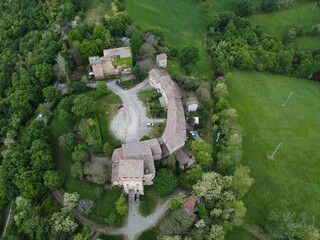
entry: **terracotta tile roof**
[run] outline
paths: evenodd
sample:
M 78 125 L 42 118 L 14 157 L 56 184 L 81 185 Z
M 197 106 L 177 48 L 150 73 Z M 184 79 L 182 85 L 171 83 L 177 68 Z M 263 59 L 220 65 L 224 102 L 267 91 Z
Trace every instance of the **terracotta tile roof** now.
M 104 57 L 106 58 L 116 56 L 120 56 L 121 58 L 125 58 L 132 57 L 131 48 L 129 47 L 122 47 L 120 48 L 115 48 L 111 49 L 103 50 Z
M 164 70 L 162 69 L 159 70 L 162 75 L 165 76 L 170 76 L 170 74 Z
M 198 98 L 187 98 L 185 101 L 185 103 L 187 107 L 193 104 L 195 104 L 199 105 L 199 103 L 197 99 Z
M 160 144 L 157 139 L 153 138 L 155 139 L 148 140 L 143 142 L 146 144 L 150 147 L 153 155 L 161 154 L 162 152 Z
M 167 59 L 167 54 L 163 53 L 156 55 L 156 60 L 160 60 Z
M 144 141 L 140 142 L 137 142 L 124 144 L 122 145 L 123 153 L 123 158 L 142 159 L 150 159 L 150 157 L 153 161 L 152 153 L 151 149 L 148 144 L 144 143 L 146 142 Z
M 197 209 L 197 204 L 198 198 L 196 196 L 192 195 L 193 196 L 188 197 L 184 204 L 183 205 L 193 211 L 196 211 Z
M 142 178 L 144 174 L 144 162 L 143 160 L 133 159 L 121 159 L 119 162 L 119 169 L 118 174 L 119 178 L 135 178 L 137 177 Z
M 191 152 L 188 148 L 184 146 L 185 147 L 183 147 L 179 149 L 175 152 L 174 153 L 175 158 L 176 156 L 177 162 L 178 160 L 180 164 L 187 164 L 187 163 L 195 161 L 195 157 L 193 156 Z
M 116 181 L 119 181 L 120 179 L 118 175 L 119 169 L 119 162 L 113 162 L 112 165 L 112 170 L 111 181 L 112 183 Z
M 123 150 L 122 148 L 118 148 L 114 150 L 112 156 L 112 161 L 119 161 L 123 154 Z

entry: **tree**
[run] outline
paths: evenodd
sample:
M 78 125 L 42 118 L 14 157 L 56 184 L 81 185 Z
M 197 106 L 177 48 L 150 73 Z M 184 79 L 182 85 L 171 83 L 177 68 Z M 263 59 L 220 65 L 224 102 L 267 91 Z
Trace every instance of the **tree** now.
M 42 63 L 44 64 L 39 64 L 35 66 L 34 67 L 35 71 L 35 75 L 40 81 L 40 85 L 42 86 L 46 86 L 52 82 L 53 78 L 53 69 L 52 65 L 51 65 L 47 63 Z
M 70 169 L 71 173 L 71 175 L 73 178 L 77 178 L 82 179 L 83 177 L 83 170 L 81 162 L 76 162 L 74 163 L 73 163 Z
M 64 207 L 69 210 L 69 211 L 77 206 L 80 196 L 77 192 L 71 193 L 65 192 L 63 196 L 64 201 L 63 202 Z
M 77 95 L 86 91 L 87 89 L 87 87 L 85 83 L 81 81 L 70 81 L 68 82 L 67 83 L 67 93 L 69 94 L 73 94 Z M 75 98 L 75 96 L 70 96 L 67 98 Z M 69 110 L 70 112 L 71 107 L 67 109 L 65 107 L 65 110 Z M 69 99 L 68 102 L 69 104 Z M 72 106 L 72 103 L 71 104 Z
M 71 30 L 68 34 L 68 38 L 69 46 L 72 46 L 75 41 L 81 42 L 83 39 L 82 33 L 81 32 L 79 28 L 79 27 L 74 28 L 76 29 Z
M 103 151 L 105 155 L 110 156 L 112 155 L 113 149 L 111 145 L 109 143 L 105 143 L 103 147 Z
M 70 51 L 71 52 L 71 56 L 74 62 L 79 66 L 83 61 L 82 57 L 81 56 L 79 48 L 80 46 L 80 41 L 74 41 L 72 44 Z
M 253 183 L 254 181 L 254 179 L 250 177 L 250 170 L 248 167 L 244 166 L 239 166 L 235 171 L 233 175 L 233 183 L 232 181 L 233 188 L 237 193 L 239 198 L 243 198 L 245 194 L 246 194 Z
M 58 142 L 59 140 L 59 146 L 66 151 L 70 151 L 69 152 L 73 150 L 75 146 L 76 142 L 75 139 L 75 135 L 72 133 L 68 133 L 70 134 L 65 134 L 59 137 Z
M 181 174 L 180 180 L 181 184 L 186 188 L 191 189 L 193 185 L 197 182 L 202 179 L 203 171 L 202 167 L 200 165 L 196 164 L 190 167 L 182 176 Z
M 130 44 L 131 42 L 133 52 L 136 54 L 139 52 L 140 48 L 141 47 L 143 43 L 142 38 L 142 34 L 139 30 L 135 30 L 131 38 L 130 39 Z
M 73 101 L 74 106 L 72 108 L 72 112 L 77 115 L 83 117 L 88 116 L 96 111 L 96 104 L 90 97 L 83 95 L 78 95 Z
M 171 154 L 168 159 L 168 167 L 170 170 L 174 172 L 176 168 L 176 159 L 174 155 L 172 154 Z
M 58 212 L 54 213 L 50 219 L 51 225 L 52 223 L 52 228 L 55 233 L 71 233 L 75 231 L 78 226 L 78 225 L 70 215 L 66 215 L 68 214 L 64 211 L 60 211 L 62 212 Z
M 128 205 L 125 198 L 121 195 L 117 201 L 115 202 L 116 208 L 117 213 L 122 216 L 125 215 L 128 209 Z
M 82 233 L 78 233 L 73 239 L 74 240 L 87 240 L 89 239 L 85 237 Z
M 141 45 L 140 52 L 142 59 L 150 58 L 154 58 L 156 53 L 156 49 L 150 44 L 149 43 L 145 43 Z
M 52 158 L 51 154 L 49 150 L 40 150 L 38 151 L 33 153 L 31 157 L 31 164 L 33 168 L 33 169 L 41 171 L 42 170 L 47 170 L 52 169 L 54 165 L 53 166 Z
M 108 88 L 105 81 L 101 81 L 97 83 L 96 88 L 97 91 L 99 96 L 102 96 L 110 94 L 110 90 Z
M 253 5 L 251 1 L 247 0 L 240 0 L 235 6 L 234 10 L 235 14 L 241 17 L 244 17 L 252 15 L 252 13 Z
M 92 56 L 97 56 L 99 53 L 98 48 L 95 42 L 93 41 L 83 40 L 85 41 L 82 41 L 79 47 L 79 49 L 82 59 L 85 59 L 83 60 L 88 61 L 88 58 Z
M 77 144 L 79 145 L 75 146 L 74 151 L 72 154 L 72 159 L 76 162 L 84 163 L 84 162 L 88 161 L 90 156 L 89 157 L 88 148 L 85 144 Z
M 14 182 L 18 187 L 20 190 L 22 198 L 23 197 L 33 199 L 42 196 L 42 194 L 44 194 L 46 190 L 42 182 L 43 181 L 42 176 L 38 171 L 26 169 L 27 168 L 22 168 L 16 176 L 16 178 Z
M 131 23 L 132 22 L 130 18 L 126 15 L 124 14 L 120 14 L 122 15 L 119 15 L 110 19 L 108 28 L 112 34 L 112 35 L 117 36 L 124 36 L 127 28 Z
M 215 224 L 213 225 L 212 225 L 209 233 L 207 235 L 206 233 L 205 239 L 208 240 L 223 240 L 225 239 L 226 231 L 223 226 Z
M 266 13 L 276 11 L 278 8 L 278 0 L 262 0 L 261 5 L 261 10 Z
M 105 45 L 105 48 L 109 49 L 110 48 L 114 47 L 115 43 L 115 40 L 112 36 L 109 30 L 107 30 L 105 36 L 105 43 L 104 41 Z
M 153 60 L 149 58 L 143 60 L 138 63 L 139 70 L 142 76 L 142 78 L 145 78 L 147 76 L 148 72 L 154 68 L 155 68 L 155 64 L 154 60 Z
M 177 210 L 181 208 L 186 199 L 186 195 L 180 192 L 179 194 L 175 196 L 170 198 L 170 200 L 169 205 L 171 210 Z
M 196 217 L 194 213 L 189 211 L 187 213 L 187 210 L 183 208 L 175 211 L 171 213 L 170 217 L 165 219 L 161 224 L 160 222 L 159 229 L 160 235 L 176 235 L 185 234 L 190 227 L 192 226 L 196 219 Z
M 191 46 L 187 46 L 180 51 L 179 56 L 180 61 L 183 66 L 195 64 L 196 62 L 200 60 L 199 51 L 197 47 Z
M 63 183 L 65 179 L 65 175 L 61 172 L 56 170 L 49 170 L 51 171 L 46 171 L 43 177 L 44 181 L 44 185 L 50 189 L 51 190 L 53 190 L 61 186 Z
M 67 63 L 64 57 L 59 53 L 56 58 L 57 68 L 58 72 L 58 76 L 61 76 L 67 79 L 68 80 L 69 80 L 68 75 L 70 70 L 69 69 L 67 65 Z
M 44 96 L 46 100 L 50 102 L 55 101 L 60 99 L 62 95 L 61 90 L 55 87 L 51 86 L 44 88 L 42 92 L 43 92 L 43 96 Z
M 98 39 L 105 40 L 105 35 L 106 37 L 107 30 L 104 26 L 100 24 L 96 24 L 93 31 L 93 35 L 95 39 Z
M 164 169 L 160 169 L 156 174 L 154 181 L 154 185 L 155 189 L 159 194 L 160 196 L 164 196 L 169 194 L 173 192 L 176 189 L 178 182 L 175 176 L 170 170 L 166 169 L 162 168 Z

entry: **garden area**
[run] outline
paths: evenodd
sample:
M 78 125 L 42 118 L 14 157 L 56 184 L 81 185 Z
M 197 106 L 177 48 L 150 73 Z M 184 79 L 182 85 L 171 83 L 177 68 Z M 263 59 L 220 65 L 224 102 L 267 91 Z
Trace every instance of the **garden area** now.
M 53 118 L 51 121 L 50 126 L 52 130 L 51 145 L 53 149 L 53 158 L 55 161 L 58 169 L 63 171 L 66 177 L 63 186 L 63 190 L 69 192 L 76 192 L 80 194 L 80 199 L 94 202 L 94 206 L 88 216 L 94 220 L 105 224 L 106 219 L 111 216 L 117 214 L 115 207 L 115 203 L 119 198 L 123 191 L 123 189 L 104 189 L 104 183 L 107 181 L 105 171 L 100 174 L 86 172 L 80 165 L 80 174 L 74 165 L 78 162 L 75 159 L 75 152 L 64 150 L 59 143 L 59 138 L 65 134 L 68 133 L 76 132 L 74 126 L 82 123 L 82 117 L 78 117 L 72 122 L 65 121 L 58 112 L 63 110 L 58 106 L 53 112 Z M 81 95 L 94 99 L 94 103 L 97 107 L 94 114 L 95 118 L 93 125 L 94 126 L 93 131 L 90 127 L 89 131 L 94 132 L 99 131 L 96 137 L 103 143 L 108 143 L 112 149 L 120 146 L 120 142 L 113 136 L 109 128 L 109 122 L 115 112 L 115 105 L 121 103 L 121 99 L 117 95 L 111 94 L 99 97 L 98 90 L 89 90 Z M 84 158 L 86 162 L 90 159 L 89 155 L 78 152 L 78 158 Z M 92 174 L 89 181 L 83 180 L 81 172 Z M 90 181 L 96 182 L 98 183 L 92 183 Z M 87 144 L 91 145 L 88 141 Z
M 147 109 L 147 116 L 150 118 L 166 118 L 166 113 L 163 108 L 160 104 L 159 97 L 163 96 L 154 89 L 151 90 L 143 90 L 137 93 L 138 97 L 145 105 Z

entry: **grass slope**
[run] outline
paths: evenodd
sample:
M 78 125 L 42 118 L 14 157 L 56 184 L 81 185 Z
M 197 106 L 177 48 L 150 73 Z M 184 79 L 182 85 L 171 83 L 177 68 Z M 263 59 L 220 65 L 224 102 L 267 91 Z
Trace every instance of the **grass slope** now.
M 238 111 L 240 124 L 244 129 L 243 144 L 244 155 L 243 164 L 248 165 L 251 169 L 255 182 L 245 200 L 247 209 L 246 222 L 256 226 L 264 220 L 270 210 L 269 202 L 276 202 L 281 199 L 287 199 L 293 212 L 299 213 L 306 212 L 309 222 L 314 215 L 316 220 L 315 224 L 319 226 L 320 208 L 318 201 L 320 197 L 320 167 L 319 162 L 320 156 L 318 139 L 320 138 L 320 103 L 319 99 L 320 89 L 320 84 L 312 81 L 258 73 L 252 73 L 233 71 L 232 76 L 228 81 L 231 105 Z M 275 160 L 270 160 L 266 157 L 271 154 L 280 142 L 284 143 L 275 156 Z M 292 90 L 294 94 L 285 108 L 281 106 Z
M 284 9 L 276 12 L 265 14 L 260 14 L 252 16 L 251 19 L 254 26 L 262 26 L 265 31 L 270 34 L 276 37 L 281 40 L 291 27 L 297 27 L 301 28 L 306 31 L 309 31 L 314 24 L 318 24 L 320 21 L 320 17 L 319 8 L 315 7 L 313 11 L 312 10 L 314 6 L 314 1 L 303 0 L 302 1 L 298 1 L 292 6 L 287 9 Z M 319 37 L 299 37 L 294 42 L 297 48 L 301 45 L 302 49 L 311 50 L 319 47 Z

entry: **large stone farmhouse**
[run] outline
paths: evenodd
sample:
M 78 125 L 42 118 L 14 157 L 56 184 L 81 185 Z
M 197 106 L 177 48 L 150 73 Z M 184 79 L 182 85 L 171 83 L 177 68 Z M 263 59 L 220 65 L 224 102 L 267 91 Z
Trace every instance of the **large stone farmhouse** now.
M 108 49 L 103 51 L 103 57 L 89 57 L 89 62 L 92 68 L 94 75 L 96 79 L 100 79 L 111 75 L 124 74 L 131 74 L 132 62 L 132 57 L 131 48 L 129 47 L 120 47 L 122 48 Z
M 155 170 L 154 161 L 167 157 L 174 152 L 176 158 L 179 162 L 182 169 L 188 168 L 192 164 L 195 162 L 191 152 L 186 151 L 184 146 L 187 138 L 186 133 L 186 123 L 183 105 L 182 106 L 181 96 L 177 87 L 170 77 L 168 73 L 163 70 L 154 69 L 149 72 L 149 83 L 160 92 L 168 104 L 167 123 L 163 134 L 161 138 L 139 142 L 123 144 L 121 148 L 115 149 L 112 156 L 112 172 L 111 181 L 114 186 L 123 186 L 125 192 L 129 195 L 129 199 L 138 198 L 139 194 L 144 194 L 144 185 L 152 185 L 155 174 Z

